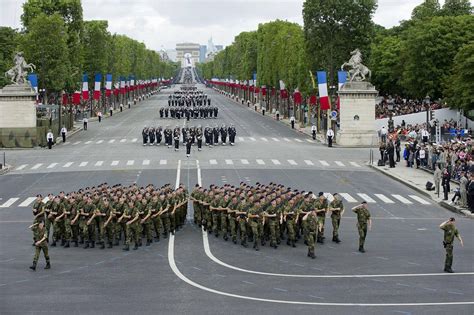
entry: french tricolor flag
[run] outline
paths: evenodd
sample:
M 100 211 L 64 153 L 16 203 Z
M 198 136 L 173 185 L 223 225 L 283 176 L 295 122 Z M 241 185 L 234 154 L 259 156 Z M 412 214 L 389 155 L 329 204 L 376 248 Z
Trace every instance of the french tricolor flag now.
M 111 95 L 112 85 L 112 74 L 106 74 L 106 96 L 110 96 Z
M 318 71 L 317 74 L 318 87 L 320 100 L 320 109 L 322 110 L 326 110 L 330 109 L 328 94 L 327 80 L 326 73 L 325 71 Z
M 124 77 L 120 77 L 120 94 L 125 94 L 126 90 L 126 86 L 125 79 Z
M 83 75 L 82 90 L 82 98 L 87 101 L 89 98 L 88 78 L 87 74 L 85 74 Z
M 101 87 L 102 75 L 100 74 L 96 74 L 95 77 L 94 91 L 93 96 L 94 100 L 99 100 L 101 95 Z
M 347 72 L 345 71 L 338 71 L 338 90 L 341 90 L 342 86 L 346 83 L 347 79 Z M 340 107 L 340 98 L 338 95 L 337 104 L 337 108 L 339 111 Z

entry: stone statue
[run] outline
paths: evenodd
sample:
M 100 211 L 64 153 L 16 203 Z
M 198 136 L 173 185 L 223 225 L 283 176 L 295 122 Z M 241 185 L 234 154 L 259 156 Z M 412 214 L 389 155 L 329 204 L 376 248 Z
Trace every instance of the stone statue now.
M 35 65 L 31 63 L 27 64 L 23 56 L 23 52 L 18 52 L 15 54 L 14 61 L 14 65 L 11 69 L 6 72 L 5 73 L 5 77 L 10 79 L 12 83 L 16 84 L 17 85 L 23 84 L 26 82 L 26 78 L 28 73 L 28 71 L 33 72 L 34 71 L 36 67 Z
M 344 67 L 349 66 L 352 68 L 349 71 L 350 82 L 357 81 L 365 81 L 367 74 L 370 78 L 371 76 L 371 72 L 366 66 L 362 64 L 362 55 L 359 49 L 355 49 L 355 50 L 351 52 L 351 57 L 349 61 L 345 63 L 341 66 L 341 70 L 344 70 Z

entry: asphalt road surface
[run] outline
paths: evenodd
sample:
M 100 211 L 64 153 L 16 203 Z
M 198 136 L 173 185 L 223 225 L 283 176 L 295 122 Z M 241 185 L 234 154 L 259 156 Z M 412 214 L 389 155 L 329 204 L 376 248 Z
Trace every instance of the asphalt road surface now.
M 10 173 L 0 178 L 0 313 L 100 313 L 207 314 L 278 314 L 282 313 L 317 314 L 474 314 L 474 233 L 472 220 L 457 217 L 457 225 L 465 241 L 465 248 L 455 245 L 454 274 L 443 273 L 444 252 L 439 224 L 452 214 L 408 188 L 373 171 L 365 165 L 369 155 L 369 149 L 328 148 L 266 116 L 256 113 L 207 88 L 206 92 L 219 108 L 219 119 L 197 120 L 159 120 L 158 107 L 167 106 L 167 96 L 173 90 L 166 90 L 132 108 L 103 121 L 90 123 L 89 130 L 80 132 L 51 150 L 43 149 L 7 151 L 7 161 L 15 166 Z M 373 217 L 373 228 L 368 235 L 365 254 L 359 254 L 355 216 L 349 211 L 345 211 L 340 230 L 341 245 L 330 242 L 317 246 L 315 261 L 306 257 L 307 250 L 300 240 L 296 249 L 283 245 L 276 250 L 267 246 L 257 252 L 204 233 L 190 222 L 176 236 L 136 251 L 123 252 L 119 246 L 112 249 L 50 248 L 52 270 L 43 270 L 44 261 L 41 256 L 37 272 L 28 270 L 34 251 L 31 245 L 31 207 L 34 195 L 74 190 L 104 182 L 145 185 L 151 183 L 157 185 L 182 183 L 187 186 L 231 183 L 237 184 L 243 181 L 251 184 L 275 182 L 316 193 L 323 190 L 330 199 L 335 191 L 341 193 L 347 209 L 366 199 Z M 144 126 L 235 124 L 237 131 L 236 146 L 205 147 L 200 153 L 194 148 L 188 159 L 183 146 L 178 153 L 163 146 L 141 146 L 141 131 Z M 333 233 L 328 219 L 326 223 L 326 237 Z M 192 204 L 187 215 L 192 218 Z

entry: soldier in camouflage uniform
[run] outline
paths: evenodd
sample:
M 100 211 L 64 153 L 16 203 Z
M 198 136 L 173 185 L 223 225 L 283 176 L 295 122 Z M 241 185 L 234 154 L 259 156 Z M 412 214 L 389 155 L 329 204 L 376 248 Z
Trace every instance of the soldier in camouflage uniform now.
M 338 243 L 340 243 L 339 234 L 338 232 L 340 224 L 341 218 L 344 212 L 344 206 L 342 201 L 337 193 L 333 193 L 334 200 L 330 203 L 329 207 L 329 211 L 331 211 L 331 217 L 333 229 L 333 236 L 332 241 Z
M 441 223 L 440 227 L 444 232 L 444 239 L 443 244 L 446 251 L 446 254 L 444 271 L 449 273 L 453 273 L 452 267 L 453 257 L 453 248 L 454 238 L 457 237 L 461 245 L 463 248 L 463 241 L 455 225 L 455 218 L 451 218 L 443 223 Z
M 43 221 L 41 219 L 29 227 L 33 230 L 35 245 L 35 253 L 32 266 L 29 267 L 35 272 L 40 253 L 42 250 L 46 261 L 45 269 L 51 269 L 50 261 L 49 252 L 48 254 L 47 232 Z
M 359 252 L 365 252 L 364 246 L 367 233 L 368 229 L 370 232 L 372 223 L 371 218 L 370 212 L 368 210 L 367 204 L 364 200 L 361 204 L 352 208 L 352 211 L 356 213 L 357 217 L 357 226 L 359 234 Z

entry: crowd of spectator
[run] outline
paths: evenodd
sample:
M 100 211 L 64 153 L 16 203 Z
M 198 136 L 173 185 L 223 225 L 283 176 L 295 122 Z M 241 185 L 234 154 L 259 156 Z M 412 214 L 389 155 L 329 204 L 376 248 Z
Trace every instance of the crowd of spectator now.
M 416 113 L 426 111 L 426 106 L 423 100 L 411 100 L 402 98 L 397 96 L 396 98 L 385 97 L 377 104 L 375 110 L 377 120 L 378 119 L 386 118 L 390 116 L 390 112 L 394 116 Z M 441 104 L 437 102 L 430 102 L 430 109 L 438 109 L 443 108 Z M 389 106 L 393 106 L 392 110 Z

